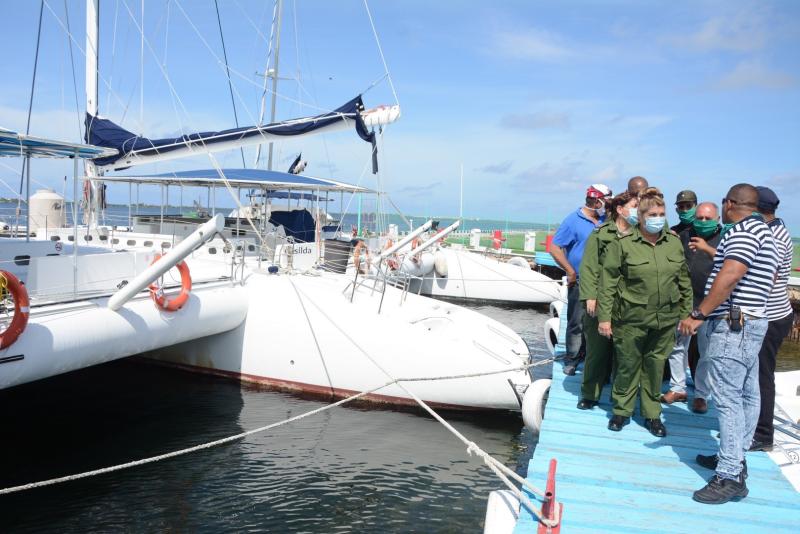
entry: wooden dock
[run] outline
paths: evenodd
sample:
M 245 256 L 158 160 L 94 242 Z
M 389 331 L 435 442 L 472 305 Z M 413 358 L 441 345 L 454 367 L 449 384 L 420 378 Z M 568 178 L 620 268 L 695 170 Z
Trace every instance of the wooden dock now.
M 696 454 L 714 454 L 717 449 L 717 418 L 712 401 L 708 414 L 693 414 L 684 402 L 664 407 L 663 419 L 669 435 L 661 439 L 652 436 L 643 426 L 643 419 L 638 415 L 620 432 L 611 432 L 606 427 L 610 414 L 609 387 L 605 389 L 599 406 L 589 411 L 578 410 L 581 374 L 565 377 L 556 363 L 540 439 L 528 468 L 528 480 L 540 488 L 544 488 L 548 465 L 551 458 L 557 459 L 556 497 L 564 506 L 561 533 L 600 532 L 707 533 L 800 532 L 800 495 L 784 477 L 776 464 L 763 452 L 747 454 L 749 496 L 741 501 L 718 505 L 705 505 L 692 501 L 692 493 L 703 486 L 714 473 L 695 464 Z M 523 507 L 514 533 L 535 533 L 539 525 L 531 514 Z

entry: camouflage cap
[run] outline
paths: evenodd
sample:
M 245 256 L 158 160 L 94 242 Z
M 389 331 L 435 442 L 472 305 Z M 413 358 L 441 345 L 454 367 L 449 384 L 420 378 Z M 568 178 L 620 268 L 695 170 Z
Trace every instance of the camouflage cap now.
M 684 202 L 688 202 L 697 203 L 697 197 L 694 191 L 688 190 L 684 190 L 679 192 L 676 198 L 675 204 Z

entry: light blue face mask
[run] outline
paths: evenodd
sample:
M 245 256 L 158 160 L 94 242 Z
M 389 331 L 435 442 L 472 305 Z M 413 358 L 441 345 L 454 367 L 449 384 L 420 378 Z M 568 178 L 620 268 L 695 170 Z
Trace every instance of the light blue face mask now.
M 638 224 L 638 209 L 633 207 L 628 208 L 628 214 L 625 218 L 630 225 L 634 226 Z
M 663 230 L 666 222 L 666 217 L 647 217 L 645 220 L 645 230 L 650 233 L 654 234 L 659 233 Z

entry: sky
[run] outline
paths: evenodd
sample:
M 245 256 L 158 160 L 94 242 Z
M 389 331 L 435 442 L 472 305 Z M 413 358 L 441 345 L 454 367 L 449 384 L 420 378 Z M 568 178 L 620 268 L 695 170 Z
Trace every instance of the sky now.
M 385 128 L 379 146 L 381 174 L 369 173 L 370 147 L 351 130 L 276 144 L 276 169 L 285 170 L 300 151 L 309 163 L 306 174 L 333 178 L 387 192 L 398 207 L 409 215 L 454 216 L 460 211 L 460 170 L 463 166 L 463 215 L 517 221 L 556 222 L 580 205 L 587 185 L 601 182 L 620 192 L 630 176 L 643 175 L 671 201 L 680 190 L 693 189 L 701 200 L 719 202 L 731 185 L 742 182 L 771 186 L 782 200 L 778 212 L 797 237 L 800 231 L 800 122 L 800 1 L 509 1 L 497 2 L 389 0 L 369 2 L 369 15 L 362 0 L 285 0 L 282 19 L 277 119 L 289 119 L 333 109 L 363 91 L 366 107 L 400 102 L 402 118 Z M 101 0 L 100 114 L 137 133 L 153 138 L 235 126 L 214 1 L 208 0 L 145 0 L 142 20 L 142 0 Z M 47 0 L 44 5 L 41 41 L 30 128 L 32 134 L 78 141 L 84 104 L 85 7 L 83 1 Z M 274 66 L 274 53 L 269 55 L 273 1 L 218 0 L 238 119 L 241 125 L 258 123 L 265 68 Z M 15 47 L 0 64 L 0 126 L 25 132 L 35 53 L 40 1 L 1 0 L 0 35 Z M 34 188 L 44 185 L 61 190 L 70 162 L 34 162 Z M 0 160 L 0 196 L 10 197 L 19 186 L 20 160 Z M 141 167 L 142 173 L 212 167 L 207 156 Z M 242 167 L 242 153 L 234 150 L 216 155 L 223 167 Z M 111 201 L 127 202 L 127 187 L 111 190 Z M 254 149 L 245 149 L 245 166 L 254 166 Z M 144 199 L 158 200 L 158 191 L 142 192 Z

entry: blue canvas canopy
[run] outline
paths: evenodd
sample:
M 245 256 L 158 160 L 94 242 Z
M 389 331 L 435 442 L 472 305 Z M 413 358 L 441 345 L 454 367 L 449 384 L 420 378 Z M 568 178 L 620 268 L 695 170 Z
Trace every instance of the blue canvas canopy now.
M 98 146 L 70 143 L 21 134 L 4 128 L 0 128 L 0 157 L 23 157 L 46 158 L 70 158 L 77 157 L 83 159 L 90 159 L 114 154 L 115 151 Z
M 375 134 L 368 131 L 361 116 L 364 106 L 360 95 L 332 111 L 312 117 L 283 121 L 271 124 L 243 127 L 219 131 L 200 132 L 171 138 L 151 139 L 137 135 L 106 119 L 87 113 L 85 121 L 86 129 L 86 141 L 95 145 L 112 148 L 117 151 L 115 156 L 95 158 L 95 164 L 102 166 L 126 163 L 118 161 L 131 156 L 155 156 L 179 150 L 191 149 L 202 150 L 224 143 L 241 142 L 248 139 L 268 136 L 296 136 L 306 134 L 348 120 L 354 121 L 358 135 L 365 141 L 372 143 L 375 153 Z M 373 168 L 377 164 L 373 156 Z
M 102 177 L 102 181 L 158 184 L 170 186 L 177 185 L 204 187 L 213 186 L 224 187 L 226 181 L 233 187 L 238 187 L 268 191 L 310 191 L 373 192 L 365 188 L 328 179 L 319 178 L 276 171 L 270 171 L 259 169 L 220 169 L 226 180 L 224 181 L 217 169 L 203 169 L 197 170 L 181 171 L 151 175 L 107 175 Z

